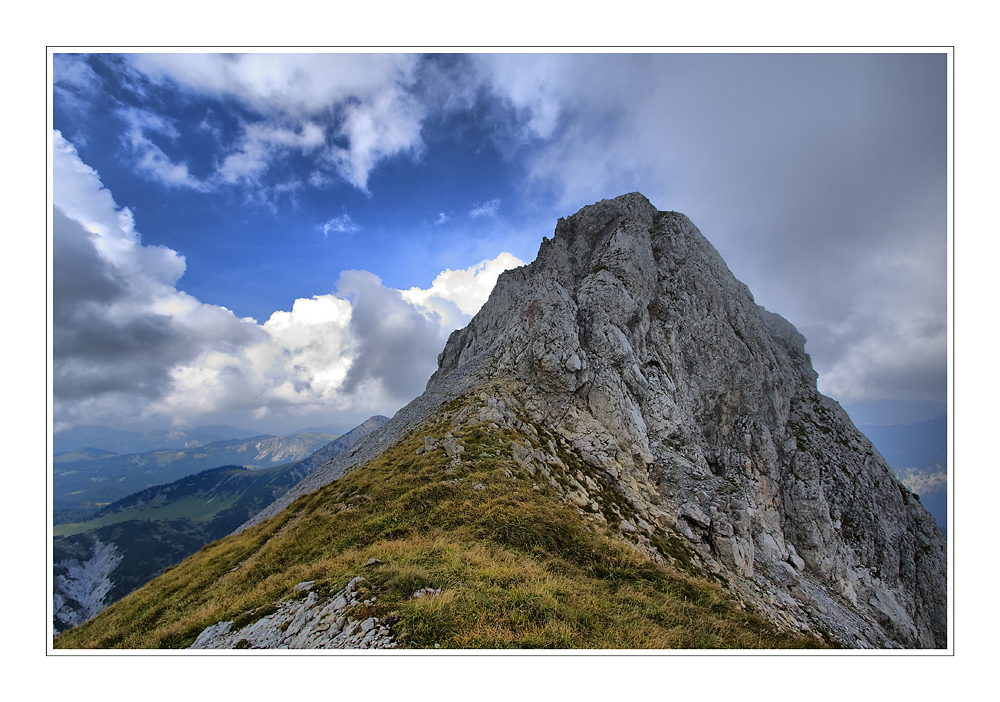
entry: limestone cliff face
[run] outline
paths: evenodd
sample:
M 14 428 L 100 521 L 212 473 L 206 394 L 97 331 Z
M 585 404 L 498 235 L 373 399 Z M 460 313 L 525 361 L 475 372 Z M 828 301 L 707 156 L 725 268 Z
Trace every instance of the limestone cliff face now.
M 641 517 L 643 530 L 680 533 L 694 545 L 706 564 L 751 599 L 772 610 L 776 620 L 806 628 L 820 624 L 850 646 L 946 647 L 946 545 L 932 517 L 894 476 L 874 447 L 854 426 L 838 404 L 819 393 L 804 339 L 787 320 L 756 305 L 748 288 L 733 277 L 718 253 L 683 214 L 657 211 L 641 194 L 634 193 L 600 202 L 558 222 L 553 239 L 545 239 L 534 264 L 503 273 L 489 301 L 467 327 L 451 334 L 426 395 L 441 394 L 471 366 L 488 368 L 487 376 L 516 381 L 516 403 L 535 421 L 567 440 L 586 463 L 615 480 Z

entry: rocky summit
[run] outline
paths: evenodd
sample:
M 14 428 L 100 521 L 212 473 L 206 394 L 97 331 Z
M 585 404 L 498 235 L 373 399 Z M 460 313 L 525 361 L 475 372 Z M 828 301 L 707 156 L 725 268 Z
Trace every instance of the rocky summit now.
M 297 523 L 312 534 L 328 518 L 358 530 L 363 517 L 378 534 L 367 533 L 351 555 L 328 555 L 330 566 L 299 569 L 289 577 L 331 574 L 346 559 L 312 607 L 341 622 L 317 639 L 339 646 L 356 634 L 347 623 L 400 622 L 378 635 L 400 647 L 430 645 L 427 606 L 412 598 L 418 588 L 434 588 L 434 622 L 465 602 L 485 602 L 496 582 L 521 583 L 530 577 L 464 574 L 485 542 L 537 560 L 551 575 L 582 572 L 578 582 L 616 582 L 584 616 L 560 608 L 574 597 L 563 594 L 545 606 L 522 598 L 515 607 L 541 612 L 514 644 L 490 644 L 481 632 L 514 630 L 519 619 L 499 611 L 466 615 L 478 622 L 463 634 L 455 623 L 433 630 L 452 645 L 748 646 L 747 639 L 588 639 L 608 601 L 632 613 L 620 582 L 664 583 L 628 558 L 639 558 L 659 573 L 690 573 L 721 588 L 716 610 L 751 612 L 767 629 L 812 644 L 864 648 L 947 648 L 946 544 L 935 522 L 838 405 L 820 393 L 803 338 L 789 322 L 755 304 L 753 296 L 684 214 L 659 211 L 638 192 L 588 206 L 560 222 L 532 264 L 503 273 L 486 304 L 466 327 L 451 334 L 425 392 L 379 429 L 322 467 L 234 534 L 245 540 L 232 572 Z M 220 619 L 204 617 L 171 640 L 217 646 L 294 640 L 301 645 L 314 636 L 296 624 L 305 610 L 266 602 L 258 595 L 243 633 Z M 386 561 L 381 581 L 364 584 L 375 604 L 355 611 L 324 603 L 348 599 L 339 591 L 374 554 Z M 541 532 L 550 513 L 552 523 L 570 516 L 589 542 L 607 539 L 632 554 L 614 556 L 619 565 L 592 565 L 596 551 L 572 546 L 563 531 Z M 406 543 L 445 554 L 450 534 L 468 534 L 467 554 L 433 577 L 430 557 L 400 565 Z M 649 616 L 671 631 L 684 627 L 662 613 Z M 655 608 L 655 597 L 637 589 L 632 596 Z

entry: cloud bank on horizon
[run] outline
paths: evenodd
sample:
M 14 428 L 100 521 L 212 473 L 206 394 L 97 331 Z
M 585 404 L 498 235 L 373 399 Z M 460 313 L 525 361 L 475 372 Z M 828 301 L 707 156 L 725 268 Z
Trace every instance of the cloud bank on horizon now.
M 805 334 L 824 391 L 845 403 L 872 400 L 945 401 L 947 389 L 947 59 L 945 54 L 546 54 L 542 55 L 228 54 L 53 54 L 53 361 L 56 428 L 95 423 L 232 423 L 289 430 L 307 423 L 349 424 L 376 412 L 390 414 L 422 391 L 449 332 L 464 325 L 483 304 L 501 271 L 528 262 L 557 219 L 599 199 L 639 189 L 657 206 L 690 215 L 762 305 L 785 316 Z

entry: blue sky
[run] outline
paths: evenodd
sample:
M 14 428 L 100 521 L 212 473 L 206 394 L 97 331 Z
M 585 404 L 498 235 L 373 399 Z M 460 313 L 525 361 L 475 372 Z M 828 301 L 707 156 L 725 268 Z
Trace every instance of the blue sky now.
M 764 307 L 784 315 L 806 336 L 823 391 L 849 406 L 882 401 L 945 403 L 947 388 L 947 60 L 945 53 L 819 54 L 74 54 L 55 52 L 52 57 L 53 359 L 55 429 L 97 423 L 123 428 L 228 423 L 278 434 L 312 424 L 351 427 L 374 413 L 390 414 L 422 391 L 449 332 L 468 323 L 503 269 L 531 261 L 558 218 L 600 199 L 639 190 L 659 208 L 687 213 Z

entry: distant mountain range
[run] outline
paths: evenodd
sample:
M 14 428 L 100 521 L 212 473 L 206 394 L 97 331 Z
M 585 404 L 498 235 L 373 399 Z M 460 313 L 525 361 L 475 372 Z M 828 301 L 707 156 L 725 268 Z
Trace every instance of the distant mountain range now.
M 56 456 L 84 448 L 99 449 L 120 454 L 127 453 L 142 453 L 154 450 L 176 448 L 192 448 L 219 441 L 231 439 L 247 439 L 260 433 L 227 425 L 209 425 L 186 430 L 157 430 L 144 433 L 117 430 L 102 426 L 78 426 L 53 434 L 53 451 Z
M 64 523 L 54 526 L 53 556 L 55 592 L 54 627 L 57 632 L 76 625 L 212 541 L 224 537 L 304 478 L 388 420 L 378 415 L 344 435 L 329 442 L 309 456 L 278 466 L 253 471 L 241 465 L 224 465 L 138 491 L 97 510 L 63 511 L 64 515 L 75 518 L 76 523 Z M 231 442 L 216 442 L 231 451 Z M 105 459 L 94 459 L 89 463 L 100 465 Z M 259 437 L 248 443 L 265 443 Z M 227 450 L 220 450 L 215 456 L 225 455 Z M 310 440 L 325 435 L 311 434 Z
M 116 452 L 103 449 L 88 447 L 84 447 L 76 450 L 54 454 L 53 463 L 63 463 L 81 460 L 92 460 L 106 458 L 111 458 L 118 455 Z
M 907 425 L 935 419 L 947 415 L 947 406 L 944 402 L 930 401 L 874 400 L 851 403 L 843 405 L 843 409 L 847 412 L 856 426 L 889 425 Z
M 250 468 L 268 468 L 303 459 L 339 437 L 328 434 L 298 434 L 284 437 L 256 436 L 246 439 L 231 439 L 216 441 L 190 448 L 161 449 L 140 453 L 119 455 L 88 447 L 54 457 L 53 470 L 53 495 L 57 521 L 59 510 L 100 507 L 154 485 L 164 484 L 207 469 L 225 465 L 238 465 Z
M 860 425 L 859 427 L 876 446 L 891 466 L 908 467 L 928 467 L 947 464 L 947 417 L 941 416 L 930 420 L 907 424 L 881 425 Z

